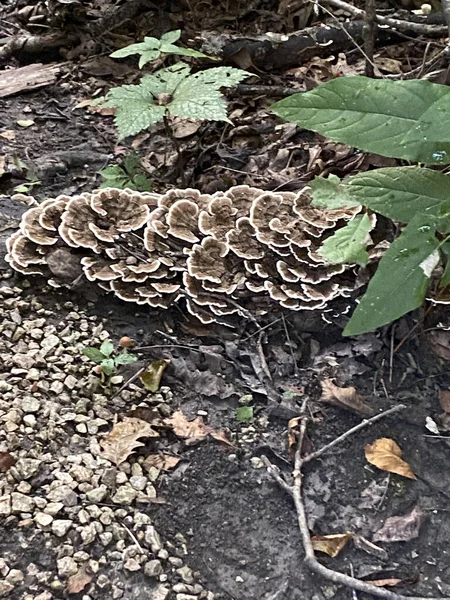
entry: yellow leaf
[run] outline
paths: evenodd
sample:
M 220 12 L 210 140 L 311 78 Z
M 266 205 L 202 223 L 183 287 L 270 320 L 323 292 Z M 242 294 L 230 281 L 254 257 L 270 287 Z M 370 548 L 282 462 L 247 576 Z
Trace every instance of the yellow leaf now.
M 137 418 L 125 417 L 123 421 L 116 424 L 113 428 L 111 432 L 100 441 L 102 449 L 102 457 L 118 465 L 125 461 L 137 448 L 145 445 L 137 439 L 144 437 L 159 437 L 159 433 L 154 430 L 149 423 Z
M 394 440 L 387 438 L 382 438 L 377 440 L 372 444 L 365 445 L 365 454 L 367 461 L 382 470 L 397 474 L 412 479 L 417 479 L 408 463 L 401 459 L 402 452 L 400 448 Z
M 139 376 L 141 381 L 145 387 L 154 393 L 158 391 L 163 373 L 164 371 L 170 363 L 170 360 L 166 359 L 162 359 L 160 360 L 156 360 L 151 362 L 143 373 Z
M 313 536 L 311 539 L 312 544 L 315 551 L 319 551 L 327 554 L 333 558 L 337 556 L 346 544 L 348 540 L 352 538 L 352 534 L 349 532 L 342 534 L 334 534 L 322 536 Z

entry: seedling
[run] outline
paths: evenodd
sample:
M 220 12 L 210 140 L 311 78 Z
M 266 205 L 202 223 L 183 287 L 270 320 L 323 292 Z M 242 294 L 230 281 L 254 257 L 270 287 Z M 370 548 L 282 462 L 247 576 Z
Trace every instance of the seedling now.
M 86 356 L 93 362 L 100 366 L 101 385 L 109 384 L 110 379 L 116 371 L 118 366 L 132 363 L 137 360 L 137 356 L 128 352 L 125 348 L 115 355 L 115 347 L 110 341 L 104 341 L 99 349 L 92 347 L 84 347 L 82 353 Z
M 141 164 L 139 157 L 133 153 L 125 157 L 122 165 L 111 165 L 98 172 L 104 178 L 104 182 L 100 186 L 100 188 L 109 188 L 109 187 L 121 189 L 129 188 L 129 189 L 143 192 L 152 190 L 152 180 L 147 177 L 144 173 L 144 169 Z

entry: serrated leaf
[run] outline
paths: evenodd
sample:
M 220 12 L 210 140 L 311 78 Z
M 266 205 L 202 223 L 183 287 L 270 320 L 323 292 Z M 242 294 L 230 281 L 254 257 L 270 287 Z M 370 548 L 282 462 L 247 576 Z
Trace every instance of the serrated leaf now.
M 137 356 L 133 354 L 127 352 L 123 352 L 114 358 L 115 365 L 123 365 L 132 363 L 136 361 L 137 360 Z
M 192 77 L 188 77 L 179 85 L 174 94 L 173 100 L 168 106 L 170 113 L 174 116 L 184 118 L 201 120 L 222 121 L 230 122 L 227 116 L 227 104 L 220 92 L 208 88 L 208 87 L 199 85 Z
M 236 409 L 236 420 L 239 422 L 250 422 L 253 418 L 253 407 L 251 406 L 241 406 Z
M 353 207 L 362 203 L 351 197 L 347 188 L 345 185 L 348 180 L 341 182 L 340 178 L 333 174 L 329 174 L 328 178 L 320 177 L 316 177 L 310 184 L 313 198 L 312 203 L 313 206 L 330 209 L 335 209 L 343 207 Z
M 85 347 L 87 348 L 83 348 L 82 353 L 84 355 L 94 362 L 99 363 L 101 363 L 105 358 L 105 357 L 101 351 L 96 348 L 90 347 Z
M 216 58 L 208 55 L 194 49 L 188 48 L 177 48 L 177 52 L 172 52 L 181 56 L 186 56 L 196 58 L 207 58 L 211 60 L 219 60 Z M 169 53 L 173 53 L 168 50 L 167 49 L 163 51 L 167 53 Z
M 252 75 L 252 74 L 243 70 L 230 67 L 217 67 L 198 72 L 191 76 L 198 84 L 207 86 L 214 90 L 217 90 L 224 87 L 231 87 L 237 84 L 244 79 Z
M 407 223 L 420 212 L 427 219 L 434 216 L 440 221 L 444 221 L 450 217 L 450 178 L 440 172 L 425 168 L 413 167 L 398 167 L 394 168 L 382 168 L 350 177 L 342 182 L 342 186 L 352 198 L 372 210 L 397 221 Z
M 324 258 L 324 260 L 330 264 L 354 264 L 365 265 L 368 260 L 368 255 L 366 247 L 369 238 L 368 235 L 375 225 L 375 219 L 371 219 L 367 214 L 357 216 L 343 227 L 335 232 L 331 237 L 327 238 L 318 251 L 318 254 Z
M 153 184 L 152 180 L 141 174 L 136 174 L 133 179 L 132 185 L 134 186 L 130 189 L 135 189 L 142 192 L 149 192 L 153 189 Z
M 271 109 L 281 117 L 324 135 L 336 141 L 355 146 L 363 150 L 387 156 L 431 164 L 445 164 L 450 162 L 450 120 L 447 115 L 449 111 L 450 91 L 449 87 L 422 80 L 394 81 L 372 79 L 360 76 L 352 77 L 342 77 L 331 80 L 306 93 L 293 95 L 274 104 Z
M 105 358 L 101 363 L 101 367 L 104 374 L 108 376 L 112 375 L 115 369 L 115 366 L 114 359 L 110 358 Z
M 138 440 L 143 437 L 159 437 L 159 434 L 147 422 L 137 418 L 125 417 L 123 421 L 115 424 L 111 432 L 100 441 L 100 445 L 102 448 L 101 456 L 119 466 L 123 462 L 139 447 L 145 445 Z
M 425 298 L 431 274 L 439 259 L 438 247 L 439 242 L 435 235 L 435 227 L 432 222 L 428 224 L 424 223 L 422 215 L 417 215 L 407 226 L 399 237 L 394 241 L 386 252 L 369 284 L 366 292 L 352 316 L 342 335 L 356 335 L 372 331 L 395 320 L 420 306 Z
M 106 357 L 110 356 L 114 349 L 114 345 L 110 341 L 106 341 L 104 342 L 103 342 L 100 348 L 100 352 Z

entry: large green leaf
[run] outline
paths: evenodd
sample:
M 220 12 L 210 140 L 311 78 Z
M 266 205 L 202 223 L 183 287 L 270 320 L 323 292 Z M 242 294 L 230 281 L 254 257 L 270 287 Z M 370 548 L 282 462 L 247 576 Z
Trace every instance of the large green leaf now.
M 396 168 L 383 168 L 350 177 L 342 182 L 341 186 L 350 198 L 374 211 L 394 220 L 407 223 L 417 214 L 423 214 L 426 219 L 432 217 L 443 223 L 450 217 L 450 178 L 442 173 L 430 169 L 414 167 L 398 167 Z
M 293 95 L 274 104 L 271 109 L 278 115 L 303 127 L 320 133 L 336 141 L 355 146 L 363 150 L 393 157 L 431 164 L 444 164 L 450 162 L 450 121 L 449 117 L 450 88 L 423 80 L 394 81 L 373 79 L 357 76 L 333 79 L 306 93 Z
M 251 73 L 231 67 L 215 67 L 217 68 L 212 68 L 198 72 L 191 76 L 194 81 L 198 84 L 207 86 L 215 90 L 225 87 L 231 87 L 237 84 L 244 79 L 252 75 Z
M 321 177 L 317 177 L 311 182 L 310 186 L 312 190 L 313 199 L 312 204 L 318 207 L 331 209 L 335 209 L 343 207 L 352 207 L 362 203 L 351 197 L 345 184 L 346 184 L 348 180 L 341 181 L 336 175 L 330 174 L 328 178 Z
M 435 235 L 435 228 L 432 222 L 424 224 L 423 215 L 417 215 L 406 227 L 400 236 L 393 243 L 382 259 L 375 274 L 372 278 L 365 294 L 352 316 L 343 333 L 345 335 L 356 335 L 368 332 L 390 323 L 408 312 L 417 308 L 422 304 L 425 298 L 431 274 L 439 259 L 438 249 L 440 244 Z
M 366 248 L 369 232 L 374 228 L 374 219 L 372 219 L 366 214 L 357 216 L 344 227 L 337 230 L 331 237 L 327 238 L 321 247 L 318 252 L 329 264 L 356 264 L 365 265 L 368 260 L 368 254 Z

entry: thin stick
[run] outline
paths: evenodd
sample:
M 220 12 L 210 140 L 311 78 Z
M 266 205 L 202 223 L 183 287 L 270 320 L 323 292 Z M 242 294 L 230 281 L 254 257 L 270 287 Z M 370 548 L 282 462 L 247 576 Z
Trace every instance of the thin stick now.
M 115 398 L 123 391 L 132 383 L 146 370 L 148 365 L 147 365 L 138 370 L 135 374 L 126 381 L 121 387 L 111 398 L 112 401 Z
M 285 317 L 283 312 L 282 314 L 282 319 L 286 337 L 288 344 L 294 368 L 294 374 L 297 376 L 299 372 L 297 364 L 293 350 L 292 344 L 288 329 L 286 325 L 286 322 Z
M 365 68 L 365 75 L 368 77 L 374 78 L 375 74 L 374 64 L 373 60 L 374 56 L 375 38 L 375 19 L 376 15 L 375 0 L 365 0 L 365 22 L 363 28 L 364 49 L 366 57 Z
M 321 456 L 339 443 L 340 443 L 350 436 L 362 429 L 371 425 L 381 419 L 405 409 L 406 405 L 399 404 L 368 419 L 363 420 L 359 424 L 348 430 L 315 452 L 309 454 L 303 458 L 303 464 L 307 463 Z

